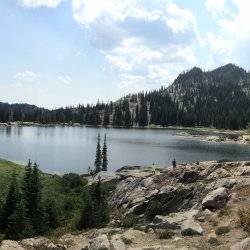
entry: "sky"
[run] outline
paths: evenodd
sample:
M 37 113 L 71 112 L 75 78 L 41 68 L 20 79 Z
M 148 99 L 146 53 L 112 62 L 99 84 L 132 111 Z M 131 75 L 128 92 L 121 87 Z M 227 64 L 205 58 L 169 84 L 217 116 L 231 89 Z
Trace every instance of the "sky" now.
M 92 0 L 9 0 L 0 2 L 0 102 L 19 103 L 29 103 L 48 108 L 82 104 L 93 104 L 99 101 L 113 101 L 127 94 L 142 91 L 147 91 L 171 84 L 178 74 L 195 66 L 209 70 L 228 63 L 233 63 L 250 70 L 250 0 Z

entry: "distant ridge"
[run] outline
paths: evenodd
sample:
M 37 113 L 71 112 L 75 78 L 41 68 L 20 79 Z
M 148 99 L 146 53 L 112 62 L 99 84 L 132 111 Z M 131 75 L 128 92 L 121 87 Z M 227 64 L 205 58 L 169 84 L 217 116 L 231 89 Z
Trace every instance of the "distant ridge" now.
M 0 122 L 17 121 L 23 121 L 45 123 L 78 123 L 90 125 L 117 126 L 121 126 L 126 127 L 156 125 L 165 126 L 173 125 L 192 126 L 202 126 L 233 129 L 246 128 L 250 122 L 250 74 L 244 69 L 233 64 L 227 64 L 210 71 L 203 71 L 199 68 L 195 67 L 190 70 L 179 75 L 169 87 L 162 87 L 161 89 L 144 93 L 131 94 L 115 102 L 106 103 L 98 103 L 93 106 L 83 106 L 63 108 L 53 110 L 49 110 L 26 104 L 12 104 L 0 103 Z

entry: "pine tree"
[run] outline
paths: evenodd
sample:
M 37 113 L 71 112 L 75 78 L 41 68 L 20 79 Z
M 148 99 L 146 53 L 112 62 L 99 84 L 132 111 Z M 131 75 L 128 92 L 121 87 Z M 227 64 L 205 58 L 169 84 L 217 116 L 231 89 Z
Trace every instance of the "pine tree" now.
M 123 103 L 124 119 L 124 126 L 129 127 L 132 125 L 131 113 L 130 110 L 129 106 L 129 102 L 126 98 Z
M 34 232 L 30 222 L 29 218 L 26 217 L 25 205 L 22 199 L 17 205 L 16 211 L 9 217 L 9 222 L 8 226 L 6 230 L 6 238 L 14 240 L 18 240 L 19 239 L 32 237 Z
M 45 208 L 46 220 L 48 229 L 55 229 L 59 224 L 59 218 L 58 214 L 59 212 L 56 206 L 54 201 L 51 199 L 50 199 L 46 201 Z
M 97 173 L 101 171 L 102 159 L 101 151 L 100 140 L 100 133 L 98 133 L 97 144 L 96 151 L 95 164 L 94 162 L 95 166 L 95 172 Z
M 105 133 L 104 140 L 102 151 L 102 171 L 107 171 L 108 164 L 107 153 L 107 146 L 106 139 L 106 135 Z
M 16 178 L 16 174 L 14 173 L 13 173 L 11 181 L 6 198 L 2 210 L 0 218 L 0 228 L 2 232 L 5 232 L 8 226 L 10 221 L 10 217 L 16 212 L 18 201 L 19 203 L 20 198 L 20 194 L 18 191 Z
M 110 116 L 109 111 L 108 107 L 109 109 L 108 104 L 105 108 L 104 119 L 103 124 L 104 126 L 108 126 L 110 121 Z
M 108 205 L 105 194 L 104 189 L 103 191 L 101 181 L 100 177 L 98 181 L 94 186 L 94 188 L 92 192 L 92 198 L 94 206 L 93 215 L 94 213 L 94 225 L 97 226 L 101 226 L 106 224 L 109 220 L 109 216 Z
M 36 235 L 41 234 L 44 232 L 46 224 L 45 226 L 44 222 L 45 220 L 44 216 L 44 213 L 42 203 L 42 197 L 41 192 L 42 188 L 38 166 L 36 163 L 34 163 L 31 175 L 30 182 L 30 191 L 29 189 L 30 195 L 30 203 L 32 204 L 30 214 L 30 220 L 33 228 Z
M 85 202 L 82 210 L 81 213 L 80 219 L 78 223 L 77 228 L 81 230 L 82 229 L 89 228 L 94 226 L 94 212 L 93 214 L 94 208 L 92 198 L 88 191 L 86 191 L 84 197 L 85 198 L 84 200 Z
M 28 216 L 29 215 L 30 215 L 31 210 L 32 206 L 31 199 L 31 180 L 32 168 L 32 164 L 30 160 L 29 159 L 28 163 L 25 168 L 25 173 L 22 182 L 22 191 L 25 204 Z

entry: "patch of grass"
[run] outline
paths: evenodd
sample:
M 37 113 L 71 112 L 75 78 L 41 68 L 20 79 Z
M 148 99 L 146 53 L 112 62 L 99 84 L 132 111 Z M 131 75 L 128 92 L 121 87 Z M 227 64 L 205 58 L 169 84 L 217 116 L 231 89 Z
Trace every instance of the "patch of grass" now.
M 128 238 L 122 236 L 121 238 L 125 245 L 128 245 L 132 243 L 132 240 Z
M 133 214 L 129 214 L 125 216 L 122 220 L 122 226 L 126 228 L 130 228 L 135 226 L 138 222 L 139 221 L 138 217 Z
M 49 174 L 44 173 L 40 172 L 41 182 L 43 187 L 42 191 L 43 201 L 52 200 L 54 201 L 56 207 L 61 208 L 58 211 L 58 216 L 60 228 L 59 228 L 54 231 L 64 231 L 68 232 L 72 230 L 72 222 L 78 213 L 81 208 L 83 204 L 82 190 L 86 181 L 82 180 L 82 187 L 76 188 L 75 186 L 72 188 L 70 187 L 66 190 L 61 176 Z M 12 174 L 15 172 L 19 181 L 18 186 L 21 187 L 21 182 L 25 169 L 24 165 L 17 164 L 6 160 L 0 159 L 0 207 L 1 207 L 5 199 L 8 189 Z
M 219 246 L 220 244 L 219 240 L 216 238 L 210 238 L 208 241 L 209 244 L 213 246 Z
M 246 208 L 248 209 L 240 209 L 238 213 L 239 215 L 241 228 L 242 227 L 246 232 L 250 233 L 250 208 Z
M 159 232 L 157 232 L 157 237 L 160 239 L 171 239 L 174 235 L 175 234 L 171 231 L 167 229 Z
M 115 190 L 119 181 L 120 180 L 115 179 L 113 180 L 112 180 L 105 182 L 102 183 L 102 187 L 105 193 L 106 192 L 107 194 L 113 192 L 111 191 Z
M 218 214 L 218 217 L 228 216 L 226 217 L 230 216 L 231 212 L 231 211 L 228 207 L 224 207 L 226 208 L 221 209 Z
M 216 235 L 224 235 L 230 232 L 230 227 L 228 226 L 220 226 L 222 227 L 218 227 L 215 231 Z

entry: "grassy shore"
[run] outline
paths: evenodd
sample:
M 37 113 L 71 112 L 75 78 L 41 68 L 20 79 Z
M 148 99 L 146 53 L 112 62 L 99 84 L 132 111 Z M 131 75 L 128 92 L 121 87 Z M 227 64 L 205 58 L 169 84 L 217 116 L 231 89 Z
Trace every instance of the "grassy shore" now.
M 81 194 L 85 184 L 86 184 L 86 180 L 82 179 L 83 180 L 82 185 L 76 188 L 71 188 L 62 176 L 43 173 L 40 173 L 42 186 L 43 186 L 42 193 L 43 200 L 51 199 L 54 201 L 58 211 L 58 217 L 60 222 L 61 228 L 65 227 L 68 231 L 73 225 L 74 221 L 82 206 L 82 198 Z M 25 170 L 24 166 L 2 159 L 0 159 L 0 208 L 1 208 L 6 196 L 12 175 L 14 173 L 16 173 L 18 180 L 19 188 L 21 185 L 21 181 Z

